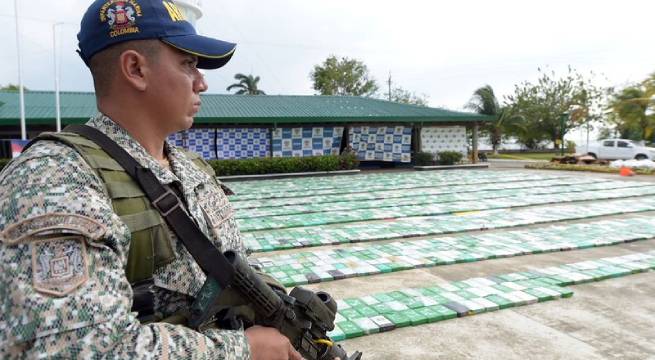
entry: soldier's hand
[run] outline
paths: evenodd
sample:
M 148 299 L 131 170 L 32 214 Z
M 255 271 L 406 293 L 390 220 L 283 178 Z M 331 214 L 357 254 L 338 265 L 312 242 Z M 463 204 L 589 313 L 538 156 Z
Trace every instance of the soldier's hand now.
M 276 329 L 274 328 L 258 326 L 253 326 L 244 331 L 250 346 L 251 355 L 253 360 L 302 360 L 302 356 L 294 349 L 289 340 Z

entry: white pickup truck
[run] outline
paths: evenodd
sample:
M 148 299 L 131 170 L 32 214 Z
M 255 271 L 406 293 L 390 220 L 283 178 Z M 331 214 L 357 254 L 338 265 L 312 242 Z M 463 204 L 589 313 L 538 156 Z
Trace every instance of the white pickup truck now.
M 646 159 L 653 160 L 655 159 L 655 148 L 643 146 L 630 140 L 622 139 L 605 139 L 589 145 L 585 149 L 587 154 L 599 159 L 615 160 L 616 159 L 633 159 L 642 160 Z

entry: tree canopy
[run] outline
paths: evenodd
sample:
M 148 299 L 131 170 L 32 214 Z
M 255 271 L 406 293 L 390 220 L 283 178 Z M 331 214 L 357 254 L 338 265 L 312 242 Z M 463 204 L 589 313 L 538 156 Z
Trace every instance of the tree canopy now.
M 2 86 L 0 86 L 0 90 L 7 91 L 19 91 L 19 85 L 13 84 L 10 83 L 10 84 Z M 28 89 L 24 87 L 24 91 L 28 91 Z
M 530 148 L 534 147 L 542 141 L 546 140 L 557 144 L 559 139 L 572 130 L 584 124 L 601 118 L 603 109 L 604 91 L 593 84 L 591 80 L 569 67 L 568 72 L 564 77 L 558 77 L 554 72 L 544 72 L 539 68 L 540 76 L 536 83 L 524 82 L 515 86 L 514 93 L 506 98 L 506 103 L 513 115 L 518 117 L 522 120 L 516 124 L 514 134 L 520 142 Z M 563 114 L 567 114 L 563 123 L 561 121 Z
M 483 123 L 481 129 L 482 133 L 488 134 L 491 142 L 494 154 L 498 152 L 498 148 L 502 141 L 504 134 L 511 131 L 518 132 L 516 126 L 517 118 L 511 114 L 510 108 L 506 106 L 501 106 L 494 92 L 493 88 L 489 84 L 475 90 L 470 100 L 464 107 L 479 114 L 493 116 L 495 120 Z
M 258 84 L 260 80 L 259 76 L 254 77 L 252 74 L 248 75 L 238 73 L 233 77 L 240 82 L 234 83 L 227 87 L 226 91 L 230 91 L 233 89 L 239 89 L 235 94 L 240 95 L 266 95 L 264 91 L 258 89 Z
M 652 74 L 649 78 L 639 84 L 635 84 L 616 91 L 612 95 L 610 102 L 610 108 L 612 115 L 609 121 L 614 125 L 614 129 L 620 137 L 635 140 L 642 140 L 655 141 L 655 74 Z
M 313 88 L 321 95 L 339 95 L 362 96 L 372 96 L 378 91 L 378 86 L 375 80 L 370 77 L 368 68 L 364 63 L 358 60 L 345 57 L 338 59 L 336 56 L 332 55 L 319 65 L 315 65 L 310 75 L 313 82 Z
M 428 106 L 428 99 L 427 95 L 423 94 L 419 95 L 415 93 L 398 86 L 393 88 L 391 92 L 391 101 L 400 103 L 416 105 L 421 106 Z

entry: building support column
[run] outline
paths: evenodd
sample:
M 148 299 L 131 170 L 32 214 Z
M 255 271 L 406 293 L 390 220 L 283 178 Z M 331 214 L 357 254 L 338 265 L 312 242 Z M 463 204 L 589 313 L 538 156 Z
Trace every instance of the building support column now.
M 278 124 L 274 123 L 272 128 L 269 129 L 269 156 L 270 158 L 274 157 L 273 154 L 273 141 L 274 137 L 273 134 L 276 129 L 277 129 L 277 125 Z
M 343 153 L 346 148 L 350 145 L 350 136 L 349 134 L 350 130 L 350 126 L 348 125 L 344 125 L 343 127 L 343 131 L 341 139 L 340 149 L 339 150 L 339 154 Z
M 472 163 L 474 164 L 478 163 L 478 135 L 479 127 L 478 122 L 474 122 L 473 128 L 472 141 Z

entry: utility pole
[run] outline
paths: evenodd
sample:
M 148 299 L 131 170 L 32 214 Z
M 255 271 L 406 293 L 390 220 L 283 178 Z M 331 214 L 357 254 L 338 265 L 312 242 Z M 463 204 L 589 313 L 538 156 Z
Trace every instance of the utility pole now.
M 20 39 L 20 30 L 18 10 L 18 0 L 14 0 L 15 10 L 16 32 L 17 55 L 18 61 L 18 72 L 19 90 L 20 112 L 21 140 L 27 140 L 26 126 L 25 111 L 24 90 L 22 76 L 21 52 Z
M 590 120 L 587 120 L 586 129 L 586 152 L 584 153 L 588 153 L 589 149 L 589 145 L 590 131 Z
M 564 157 L 564 130 L 565 124 L 569 119 L 569 115 L 571 115 L 567 112 L 565 112 L 560 115 L 560 155 Z
M 61 121 L 60 98 L 60 79 L 58 59 L 57 46 L 57 35 L 56 30 L 58 25 L 64 24 L 60 22 L 55 22 L 52 27 L 53 31 L 53 50 L 54 66 L 55 88 L 55 95 L 56 117 L 56 132 L 61 132 Z
M 391 94 L 391 89 L 392 79 L 391 74 L 389 71 L 389 75 L 387 83 L 388 83 L 388 101 L 392 101 Z

